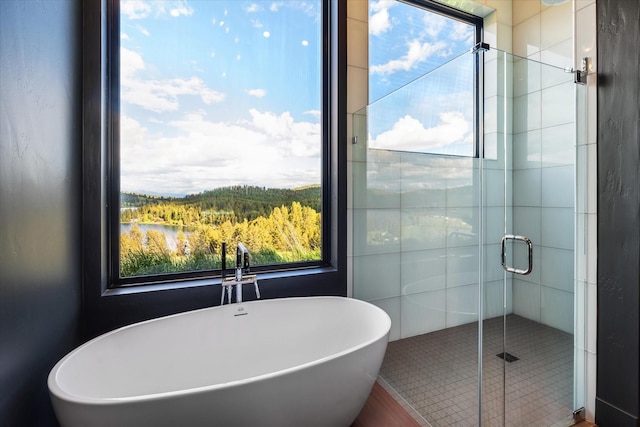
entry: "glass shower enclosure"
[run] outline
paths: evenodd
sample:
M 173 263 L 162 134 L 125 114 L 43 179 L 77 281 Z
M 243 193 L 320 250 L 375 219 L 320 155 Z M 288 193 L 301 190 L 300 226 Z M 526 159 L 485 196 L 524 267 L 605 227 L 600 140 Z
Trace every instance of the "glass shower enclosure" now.
M 576 333 L 583 302 L 575 289 L 576 193 L 576 143 L 582 123 L 578 123 L 577 101 L 585 87 L 574 83 L 574 73 L 490 48 L 462 55 L 366 107 L 353 117 L 354 142 L 351 148 L 352 283 L 354 296 L 382 307 L 392 319 L 391 341 L 379 376 L 384 386 L 398 399 L 406 401 L 415 418 L 425 425 L 572 425 L 573 411 L 584 405 L 584 383 L 581 335 Z

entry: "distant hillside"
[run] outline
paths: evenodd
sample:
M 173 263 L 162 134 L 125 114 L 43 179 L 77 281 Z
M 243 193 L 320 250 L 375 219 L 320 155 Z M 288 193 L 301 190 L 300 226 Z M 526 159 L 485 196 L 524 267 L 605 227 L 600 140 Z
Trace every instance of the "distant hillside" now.
M 138 207 L 153 203 L 163 203 L 170 202 L 176 200 L 174 197 L 155 195 L 136 193 L 125 192 L 121 192 L 120 199 L 121 207 Z
M 247 219 L 252 220 L 260 216 L 268 217 L 275 207 L 290 206 L 293 202 L 297 202 L 304 206 L 311 207 L 317 212 L 321 212 L 321 189 L 320 184 L 292 189 L 279 189 L 251 186 L 237 186 L 220 188 L 186 196 L 181 198 L 132 193 L 121 193 L 121 207 L 137 207 L 140 215 L 145 211 L 157 213 L 156 210 L 148 210 L 153 206 L 163 205 L 167 208 L 171 206 L 193 209 L 205 216 L 209 215 L 231 217 L 237 220 Z M 132 212 L 128 212 L 122 220 L 126 221 L 138 216 Z
M 291 189 L 279 189 L 251 186 L 238 186 L 221 188 L 187 196 L 175 202 L 201 207 L 202 210 L 245 212 L 251 217 L 269 214 L 274 207 L 287 206 L 296 200 L 303 206 L 308 206 L 319 212 L 321 211 L 321 189 L 319 185 Z

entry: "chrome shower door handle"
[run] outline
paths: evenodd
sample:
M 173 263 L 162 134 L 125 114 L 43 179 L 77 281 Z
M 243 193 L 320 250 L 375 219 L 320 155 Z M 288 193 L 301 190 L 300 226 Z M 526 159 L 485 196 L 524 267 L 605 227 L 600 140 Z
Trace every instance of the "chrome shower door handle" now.
M 522 275 L 529 275 L 532 271 L 532 243 L 530 239 L 524 236 L 514 235 L 504 235 L 501 241 L 501 263 L 504 270 L 508 272 L 517 274 Z M 524 242 L 527 246 L 528 258 L 528 268 L 525 270 L 511 267 L 506 264 L 506 253 L 505 248 L 507 240 L 516 240 Z

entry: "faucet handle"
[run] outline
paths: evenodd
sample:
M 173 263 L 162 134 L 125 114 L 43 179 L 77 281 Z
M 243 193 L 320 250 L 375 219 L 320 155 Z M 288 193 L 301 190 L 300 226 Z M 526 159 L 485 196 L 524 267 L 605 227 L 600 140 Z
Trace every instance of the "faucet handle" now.
M 261 299 L 259 287 L 258 283 L 258 279 L 256 278 L 254 281 L 255 292 L 256 294 L 257 299 Z

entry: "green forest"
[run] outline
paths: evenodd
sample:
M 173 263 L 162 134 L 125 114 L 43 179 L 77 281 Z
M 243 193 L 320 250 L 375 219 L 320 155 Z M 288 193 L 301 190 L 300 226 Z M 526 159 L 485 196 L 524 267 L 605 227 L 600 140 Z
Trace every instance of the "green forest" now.
M 120 236 L 120 272 L 122 277 L 221 268 L 221 244 L 226 241 L 228 249 L 228 265 L 232 266 L 233 253 L 236 242 L 242 242 L 251 253 L 252 265 L 317 260 L 321 258 L 321 187 L 317 185 L 293 189 L 273 189 L 251 186 L 238 186 L 221 188 L 183 197 L 171 197 L 121 192 L 121 223 L 132 223 L 130 230 Z M 179 226 L 175 249 L 169 248 L 165 233 L 155 230 L 141 231 L 137 224 L 151 224 Z

